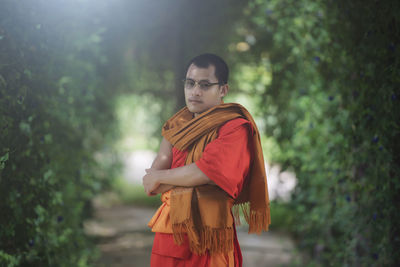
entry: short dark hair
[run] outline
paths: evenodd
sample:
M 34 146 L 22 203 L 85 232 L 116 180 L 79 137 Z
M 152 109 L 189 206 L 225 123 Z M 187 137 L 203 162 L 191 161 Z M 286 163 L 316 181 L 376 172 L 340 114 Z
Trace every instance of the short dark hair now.
M 191 64 L 193 64 L 198 67 L 201 68 L 208 68 L 212 64 L 215 68 L 215 75 L 221 85 L 227 84 L 228 83 L 229 71 L 228 65 L 226 63 L 222 58 L 214 54 L 209 53 L 205 53 L 197 56 L 190 60 L 186 67 L 186 74 Z

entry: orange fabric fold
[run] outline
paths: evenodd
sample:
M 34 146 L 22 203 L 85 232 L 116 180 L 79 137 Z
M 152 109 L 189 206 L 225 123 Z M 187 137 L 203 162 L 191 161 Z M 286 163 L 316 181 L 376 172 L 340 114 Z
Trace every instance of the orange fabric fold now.
M 148 224 L 148 225 L 152 230 L 152 232 L 166 233 L 171 234 L 173 233 L 172 228 L 172 223 L 171 223 L 169 214 L 170 212 L 170 200 L 171 190 L 168 191 L 162 194 L 161 199 L 162 203 L 161 205 L 151 219 Z

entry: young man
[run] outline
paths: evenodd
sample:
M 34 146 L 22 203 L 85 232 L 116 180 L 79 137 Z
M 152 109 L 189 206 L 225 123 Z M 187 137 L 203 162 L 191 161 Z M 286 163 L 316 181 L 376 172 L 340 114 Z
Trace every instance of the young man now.
M 151 266 L 177 267 L 182 266 L 242 266 L 242 258 L 233 218 L 238 219 L 238 208 L 241 207 L 249 226 L 249 233 L 267 231 L 270 221 L 268 191 L 259 133 L 252 117 L 243 106 L 233 103 L 225 104 L 222 99 L 229 91 L 228 80 L 229 72 L 227 64 L 219 57 L 213 54 L 204 54 L 194 58 L 189 62 L 184 87 L 186 106 L 169 119 L 164 125 L 162 131 L 163 137 L 158 154 L 151 167 L 143 178 L 144 189 L 149 196 L 161 193 L 163 203 L 149 223 L 155 235 L 151 259 Z

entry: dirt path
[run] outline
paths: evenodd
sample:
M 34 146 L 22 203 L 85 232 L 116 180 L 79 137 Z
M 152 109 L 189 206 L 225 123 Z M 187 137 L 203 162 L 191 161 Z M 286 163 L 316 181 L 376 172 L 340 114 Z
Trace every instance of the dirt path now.
M 97 244 L 102 253 L 101 257 L 95 266 L 104 267 L 146 267 L 150 265 L 150 256 L 153 239 L 153 234 L 146 226 L 156 209 L 128 206 L 106 207 L 96 207 L 95 219 L 85 222 L 85 228 L 87 233 L 93 236 L 98 240 Z M 238 236 L 242 251 L 244 262 L 243 266 L 248 267 L 265 267 L 286 266 L 295 256 L 295 249 L 292 240 L 287 236 L 283 234 L 270 231 L 259 235 L 248 235 L 243 228 L 238 227 Z

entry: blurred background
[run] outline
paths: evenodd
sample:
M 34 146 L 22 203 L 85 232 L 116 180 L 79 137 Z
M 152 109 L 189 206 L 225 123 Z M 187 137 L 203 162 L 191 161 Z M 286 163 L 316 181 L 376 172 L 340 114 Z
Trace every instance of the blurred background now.
M 230 67 L 230 92 L 225 101 L 241 103 L 252 113 L 260 130 L 267 168 L 272 222 L 269 232 L 260 236 L 243 234 L 246 228 L 238 228 L 246 266 L 394 266 L 399 262 L 400 148 L 400 89 L 400 34 L 400 1 L 290 0 L 151 1 L 139 0 L 24 0 L 18 1 L 0 0 L 0 266 L 148 266 L 153 235 L 145 225 L 160 203 L 159 197 L 146 197 L 140 183 L 145 169 L 150 166 L 160 143 L 162 123 L 184 105 L 182 83 L 186 62 L 200 53 L 211 52 L 222 56 Z

